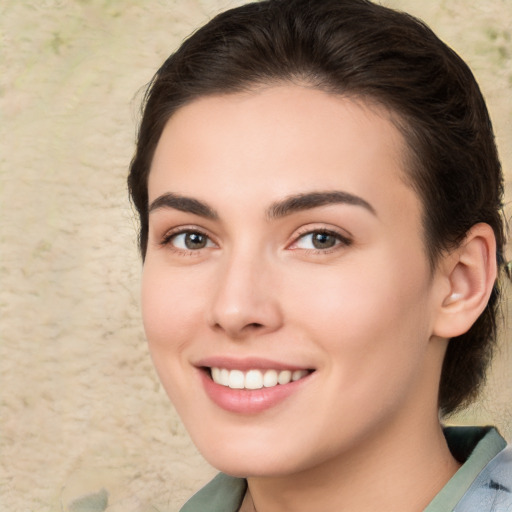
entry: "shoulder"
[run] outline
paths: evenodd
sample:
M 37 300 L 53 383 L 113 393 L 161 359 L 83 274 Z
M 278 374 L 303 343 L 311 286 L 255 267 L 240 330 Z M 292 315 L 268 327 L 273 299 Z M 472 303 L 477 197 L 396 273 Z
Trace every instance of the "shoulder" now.
M 185 505 L 180 510 L 180 512 L 237 512 L 243 500 L 247 486 L 245 479 L 232 477 L 219 472 L 216 477 L 189 499 Z
M 508 446 L 499 452 L 485 467 L 479 474 L 455 508 L 453 512 L 467 512 L 471 511 L 486 512 L 512 512 L 512 446 Z

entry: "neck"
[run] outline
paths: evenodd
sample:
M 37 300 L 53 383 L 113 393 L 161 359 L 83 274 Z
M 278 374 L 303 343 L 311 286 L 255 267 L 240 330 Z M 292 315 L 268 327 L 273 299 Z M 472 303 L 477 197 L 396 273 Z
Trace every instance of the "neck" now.
M 396 428 L 391 428 L 389 437 L 384 430 L 366 440 L 356 453 L 347 452 L 334 459 L 302 472 L 281 477 L 258 477 L 248 478 L 248 496 L 242 511 L 275 512 L 329 511 L 333 510 L 366 512 L 378 510 L 392 510 L 396 512 L 421 512 L 460 467 L 449 451 L 438 418 L 431 418 L 429 428 L 425 430 L 425 424 L 407 427 L 397 434 Z M 418 432 L 423 432 L 424 436 L 418 436 Z

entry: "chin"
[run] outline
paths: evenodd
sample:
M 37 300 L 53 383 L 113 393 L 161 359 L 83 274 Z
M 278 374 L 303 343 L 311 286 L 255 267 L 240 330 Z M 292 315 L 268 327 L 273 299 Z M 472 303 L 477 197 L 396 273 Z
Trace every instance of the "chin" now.
M 210 465 L 222 472 L 232 476 L 245 478 L 249 476 L 269 476 L 276 471 L 276 458 L 271 456 L 268 451 L 260 448 L 255 450 L 248 447 L 240 449 L 232 444 L 224 444 L 215 446 L 213 450 L 211 445 L 205 449 L 200 445 L 196 445 L 202 455 Z
M 311 468 L 329 457 L 328 450 L 322 449 L 317 452 L 308 453 L 305 447 L 314 445 L 310 440 L 304 439 L 300 442 L 286 443 L 286 436 L 282 436 L 279 441 L 275 439 L 265 439 L 263 435 L 256 443 L 253 435 L 251 440 L 246 436 L 216 436 L 216 441 L 211 437 L 209 443 L 195 443 L 199 450 L 208 463 L 218 470 L 231 476 L 244 478 L 253 477 L 281 477 L 294 474 Z
M 205 456 L 205 459 L 215 468 L 224 473 L 232 476 L 241 478 L 258 477 L 277 477 L 292 474 L 296 472 L 296 468 L 292 467 L 288 464 L 284 465 L 274 458 L 262 455 L 260 450 L 260 457 L 254 457 L 243 460 L 244 456 L 236 453 L 229 456 L 219 457 L 211 457 Z

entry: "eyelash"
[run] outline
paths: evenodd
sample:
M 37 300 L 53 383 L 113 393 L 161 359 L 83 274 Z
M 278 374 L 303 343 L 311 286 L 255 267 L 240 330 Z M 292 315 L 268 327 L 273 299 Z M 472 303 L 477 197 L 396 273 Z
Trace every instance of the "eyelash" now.
M 315 254 L 323 255 L 332 253 L 344 247 L 348 247 L 352 244 L 352 240 L 348 237 L 334 230 L 323 228 L 312 229 L 311 227 L 307 227 L 300 231 L 299 231 L 295 239 L 288 247 L 294 250 L 298 250 L 292 248 L 292 246 L 298 244 L 299 241 L 309 235 L 319 234 L 331 236 L 336 239 L 337 243 L 332 247 L 323 249 L 301 249 L 309 254 Z
M 194 234 L 199 235 L 205 237 L 209 241 L 215 243 L 209 235 L 204 231 L 195 227 L 183 227 L 175 230 L 172 230 L 166 233 L 160 243 L 161 246 L 168 247 L 172 251 L 180 255 L 189 256 L 196 256 L 200 254 L 200 249 L 182 249 L 177 247 L 172 244 L 173 239 L 174 239 L 181 235 L 190 235 Z
M 352 240 L 348 237 L 336 231 L 323 228 L 313 229 L 309 227 L 298 232 L 292 243 L 286 247 L 292 250 L 298 250 L 293 248 L 299 241 L 309 235 L 320 234 L 331 236 L 335 238 L 337 242 L 333 247 L 322 249 L 301 249 L 309 254 L 318 254 L 322 255 L 329 254 L 343 247 L 347 247 L 352 244 Z M 161 246 L 167 247 L 174 252 L 186 256 L 197 256 L 203 248 L 195 249 L 182 249 L 177 247 L 172 244 L 173 239 L 181 235 L 191 235 L 196 234 L 204 237 L 208 240 L 215 244 L 211 237 L 206 232 L 195 227 L 184 227 L 166 233 L 160 243 Z

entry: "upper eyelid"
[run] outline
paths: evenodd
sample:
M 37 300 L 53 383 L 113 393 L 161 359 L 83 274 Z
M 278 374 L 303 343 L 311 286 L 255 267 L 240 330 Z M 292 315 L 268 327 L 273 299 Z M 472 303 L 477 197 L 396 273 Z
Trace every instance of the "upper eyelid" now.
M 347 247 L 353 245 L 353 236 L 344 230 L 324 227 L 318 227 L 304 226 L 302 230 L 297 231 L 290 242 L 287 244 L 286 249 L 293 250 L 313 251 L 324 254 L 338 250 L 343 247 Z M 306 236 L 314 234 L 315 233 L 325 233 L 337 238 L 337 243 L 330 248 L 320 249 L 302 249 L 294 246 L 299 244 L 300 240 Z
M 352 240 L 353 236 L 350 232 L 346 230 L 341 228 L 323 224 L 317 224 L 319 225 L 311 224 L 307 225 L 295 230 L 295 234 L 290 237 L 296 240 L 302 236 L 313 233 L 319 232 L 323 232 L 335 235 L 348 240 Z
M 211 236 L 210 231 L 206 229 L 195 225 L 182 225 L 171 228 L 164 231 L 164 236 L 169 235 L 176 235 L 181 233 L 194 232 L 200 233 L 210 237 Z
M 335 232 L 329 231 L 321 231 L 319 230 L 317 231 L 308 232 L 304 234 L 297 237 L 290 245 L 294 245 L 298 244 L 302 240 L 309 236 L 312 236 L 318 233 L 324 234 L 334 238 L 339 243 L 347 245 L 352 241 L 348 238 Z
M 218 246 L 218 243 L 216 239 L 208 230 L 193 225 L 189 226 L 186 225 L 182 226 L 178 226 L 174 228 L 170 228 L 163 233 L 160 238 L 160 243 L 165 244 L 169 242 L 172 238 L 181 234 L 188 233 L 198 233 L 205 236 Z

